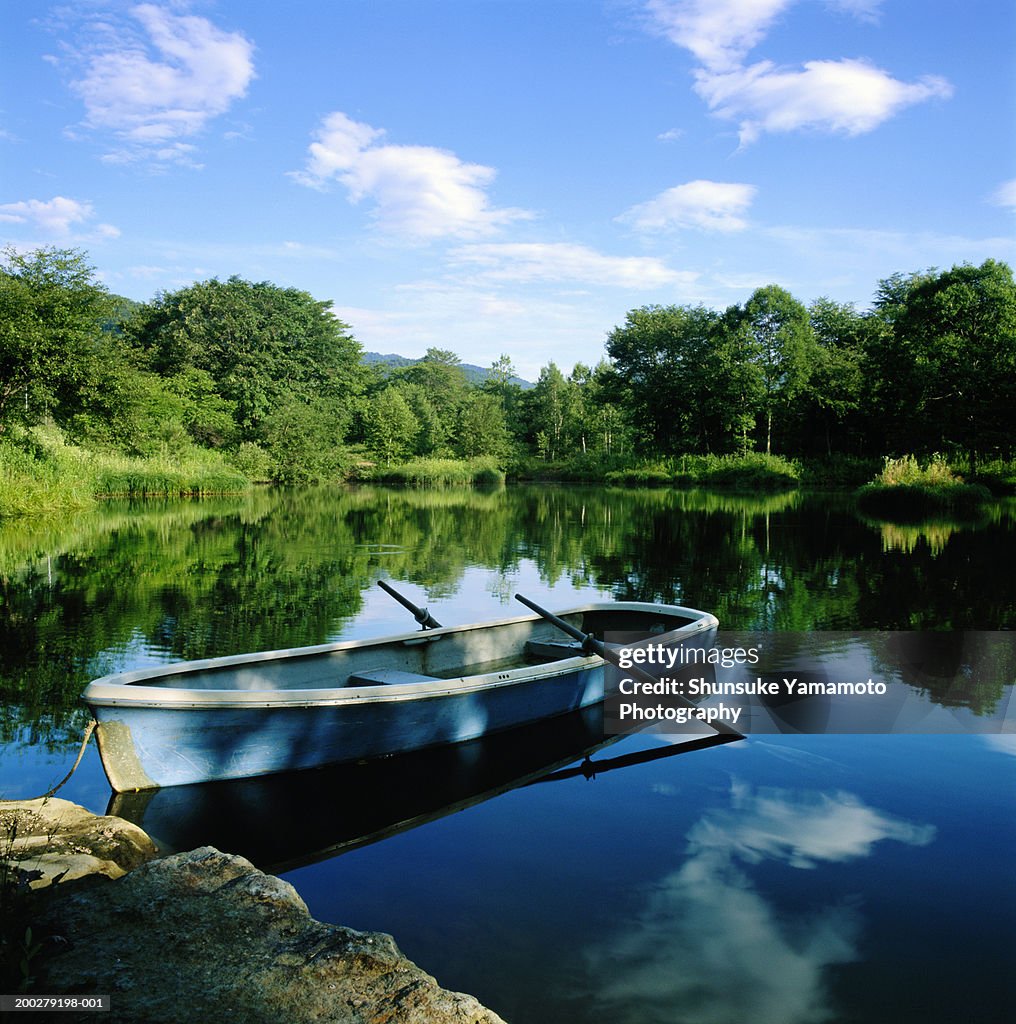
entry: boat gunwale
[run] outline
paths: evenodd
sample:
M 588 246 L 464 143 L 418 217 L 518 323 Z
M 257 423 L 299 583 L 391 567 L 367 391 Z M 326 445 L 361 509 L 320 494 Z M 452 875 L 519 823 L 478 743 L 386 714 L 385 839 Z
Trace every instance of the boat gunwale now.
M 598 655 L 579 654 L 559 660 L 465 676 L 406 683 L 285 689 L 186 688 L 169 685 L 145 686 L 142 680 L 226 669 L 235 667 L 401 644 L 411 645 L 435 642 L 447 635 L 541 620 L 539 615 L 524 614 L 503 619 L 355 640 L 338 641 L 320 645 L 232 655 L 169 664 L 107 675 L 90 682 L 81 696 L 84 701 L 95 708 L 146 708 L 172 710 L 307 708 L 378 702 L 392 703 L 456 695 L 514 685 L 531 680 L 543 680 L 598 667 L 605 661 Z M 691 620 L 678 628 L 639 642 L 673 644 L 719 626 L 717 618 L 711 613 L 682 606 L 643 602 L 595 602 L 560 611 L 560 617 L 602 610 L 658 612 Z

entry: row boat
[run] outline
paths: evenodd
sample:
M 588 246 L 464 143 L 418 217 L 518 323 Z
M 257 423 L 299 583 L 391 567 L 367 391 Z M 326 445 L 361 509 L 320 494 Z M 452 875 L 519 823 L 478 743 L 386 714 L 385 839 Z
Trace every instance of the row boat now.
M 211 845 L 244 856 L 264 872 L 277 874 L 333 858 L 495 798 L 517 788 L 603 774 L 723 744 L 732 738 L 721 734 L 670 736 L 665 744 L 637 743 L 623 755 L 610 757 L 612 745 L 627 737 L 605 734 L 603 703 L 570 713 L 486 735 L 470 741 L 369 760 L 251 778 L 112 794 L 106 812 L 139 825 L 165 854 Z
M 525 615 L 469 625 L 440 627 L 382 637 L 176 663 L 106 676 L 90 683 L 82 695 L 97 721 L 96 735 L 103 766 L 112 788 L 118 792 L 251 777 L 372 759 L 464 741 L 588 707 L 604 700 L 604 644 L 643 642 L 706 650 L 712 646 L 718 622 L 712 614 L 684 607 L 638 602 L 599 602 L 564 610 L 556 617 L 576 634 L 603 639 L 594 643 L 564 642 L 550 615 Z

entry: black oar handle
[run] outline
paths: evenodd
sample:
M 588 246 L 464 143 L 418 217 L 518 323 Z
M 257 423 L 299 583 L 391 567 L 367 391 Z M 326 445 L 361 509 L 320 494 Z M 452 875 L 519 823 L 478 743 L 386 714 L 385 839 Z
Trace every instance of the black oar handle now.
M 431 616 L 428 610 L 415 605 L 408 599 L 382 580 L 378 580 L 378 586 L 395 599 L 411 612 L 424 629 L 441 628 L 441 624 Z
M 532 610 L 543 618 L 563 631 L 582 644 L 583 650 L 594 653 L 600 656 L 604 656 L 604 644 L 591 634 L 586 634 L 569 623 L 531 601 L 520 594 L 515 594 L 516 600 Z
M 537 614 L 566 633 L 582 643 L 584 650 L 596 654 L 621 670 L 620 656 L 617 650 L 598 640 L 590 634 L 586 634 L 559 617 L 542 608 L 520 594 L 515 594 L 516 599 Z M 658 682 L 652 675 L 635 665 L 621 669 L 635 679 L 654 684 Z M 721 721 L 707 723 L 715 732 L 737 738 L 745 738 L 737 730 Z M 686 707 L 693 708 L 694 704 L 684 696 L 672 695 L 672 699 Z

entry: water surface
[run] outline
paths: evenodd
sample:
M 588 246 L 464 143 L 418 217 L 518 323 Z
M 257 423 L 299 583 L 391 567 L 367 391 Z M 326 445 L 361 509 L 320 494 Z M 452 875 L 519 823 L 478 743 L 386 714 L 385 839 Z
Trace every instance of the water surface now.
M 184 846 L 214 840 L 287 875 L 320 919 L 393 933 L 403 950 L 448 987 L 470 991 L 511 1021 L 635 1022 L 1002 1021 L 1012 1005 L 1016 901 L 1011 873 L 1016 815 L 1016 740 L 1011 736 L 768 736 L 682 753 L 678 740 L 642 733 L 593 752 L 583 771 L 559 771 L 600 740 L 595 722 L 577 721 L 548 730 L 360 771 L 338 769 L 216 793 L 183 790 L 114 801 L 113 810 L 144 819 Z M 690 492 L 518 487 L 495 492 L 358 489 L 260 493 L 246 499 L 111 506 L 66 524 L 0 525 L 0 788 L 5 796 L 35 795 L 60 778 L 71 765 L 87 717 L 76 696 L 94 675 L 148 664 L 406 630 L 412 619 L 373 584 L 389 578 L 447 625 L 513 613 L 516 590 L 554 609 L 598 596 L 689 604 L 714 610 L 725 628 L 807 635 L 815 631 L 1010 630 L 1016 619 L 1016 592 L 1006 568 L 1016 563 L 1012 506 L 998 503 L 978 520 L 898 526 L 860 519 L 843 497 L 793 494 L 759 499 Z M 1007 665 L 961 689 L 925 679 L 915 689 L 929 705 L 989 717 L 1012 694 Z M 112 798 L 93 747 L 61 795 L 103 812 Z

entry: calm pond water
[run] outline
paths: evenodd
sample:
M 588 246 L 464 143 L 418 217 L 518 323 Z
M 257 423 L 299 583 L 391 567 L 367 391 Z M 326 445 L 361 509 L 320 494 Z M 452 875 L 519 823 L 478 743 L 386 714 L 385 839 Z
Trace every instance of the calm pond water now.
M 213 843 L 285 875 L 320 919 L 394 934 L 402 950 L 447 987 L 471 992 L 510 1021 L 690 1024 L 1008 1020 L 1016 993 L 1011 966 L 1016 949 L 1016 735 L 768 735 L 690 750 L 675 738 L 643 733 L 606 745 L 595 711 L 482 743 L 371 765 L 214 787 L 186 787 L 112 799 L 93 745 L 60 796 L 137 820 L 171 848 Z M 543 486 L 492 492 L 359 489 L 261 493 L 242 499 L 111 506 L 64 524 L 0 524 L 0 796 L 40 794 L 71 767 L 88 715 L 76 700 L 87 680 L 110 671 L 166 661 L 380 634 L 413 627 L 410 616 L 374 585 L 389 578 L 446 624 L 516 613 L 516 591 L 555 609 L 597 596 L 683 603 L 715 611 L 725 629 L 803 634 L 866 630 L 1011 630 L 1016 621 L 1014 505 L 996 504 L 978 520 L 901 527 L 859 519 L 843 496 L 793 494 L 759 499 L 692 492 L 611 490 Z M 946 678 L 927 674 L 913 687 L 928 707 L 972 720 L 1005 714 L 1013 689 L 1011 658 L 973 672 L 961 655 Z

